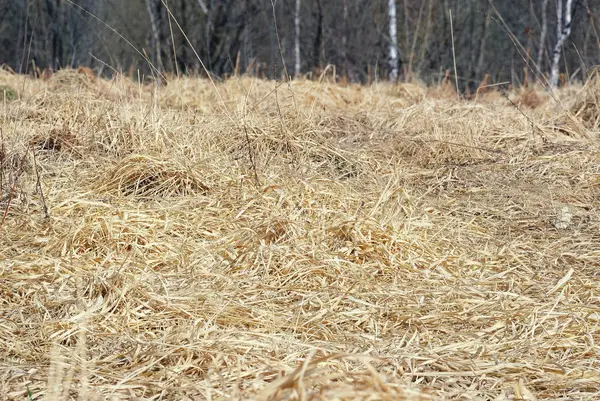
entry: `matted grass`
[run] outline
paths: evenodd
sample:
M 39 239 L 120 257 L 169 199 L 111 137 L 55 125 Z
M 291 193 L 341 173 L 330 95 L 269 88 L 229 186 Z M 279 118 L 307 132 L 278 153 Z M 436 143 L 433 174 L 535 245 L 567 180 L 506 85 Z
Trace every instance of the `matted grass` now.
M 236 77 L 217 85 L 218 93 L 206 80 L 181 78 L 156 89 L 122 80 L 104 81 L 66 70 L 44 83 L 0 72 L 0 84 L 16 88 L 20 97 L 1 105 L 2 222 L 0 242 L 0 398 L 11 400 L 273 400 L 600 399 L 600 139 L 597 84 L 561 90 L 556 100 L 543 93 L 510 93 L 515 106 L 499 94 L 486 94 L 473 101 L 457 101 L 454 95 L 413 85 L 359 87 L 301 81 L 285 84 Z

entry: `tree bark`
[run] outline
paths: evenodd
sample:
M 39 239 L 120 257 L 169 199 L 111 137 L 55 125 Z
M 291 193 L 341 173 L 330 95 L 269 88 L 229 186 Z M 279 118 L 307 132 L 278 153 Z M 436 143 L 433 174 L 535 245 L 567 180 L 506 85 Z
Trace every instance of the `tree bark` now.
M 295 66 L 294 73 L 295 71 L 295 76 L 299 76 L 301 72 L 301 65 L 300 42 L 300 18 L 301 0 L 296 0 L 295 5 L 295 16 L 294 20 L 295 30 L 295 39 L 294 48 L 295 62 Z
M 349 29 L 348 18 L 348 0 L 343 0 L 343 23 L 342 46 L 342 53 L 343 73 L 346 78 L 348 77 L 348 33 Z
M 390 34 L 389 54 L 390 76 L 390 80 L 395 83 L 398 81 L 398 51 L 397 28 L 396 3 L 395 0 L 388 0 L 389 35 Z
M 478 59 L 475 71 L 475 77 L 477 78 L 481 77 L 485 59 L 485 52 L 487 41 L 489 34 L 489 27 L 491 19 L 491 11 L 489 5 L 488 7 L 484 23 L 483 24 L 480 44 L 478 52 Z
M 565 39 L 570 35 L 571 30 L 572 0 L 567 0 L 564 16 L 563 20 L 562 0 L 557 0 L 557 41 L 554 48 L 553 53 L 552 66 L 550 80 L 550 87 L 553 89 L 558 86 L 559 74 L 559 67 L 562 45 Z
M 313 55 L 314 61 L 314 67 L 317 68 L 322 67 L 321 59 L 321 55 L 323 43 L 323 11 L 322 7 L 321 0 L 316 0 L 317 10 L 317 32 L 314 43 L 314 51 Z
M 407 0 L 403 0 L 404 25 L 405 35 L 405 49 L 410 49 L 411 43 L 409 25 L 409 17 L 408 2 Z
M 541 15 L 542 17 L 542 22 L 538 50 L 538 54 L 536 64 L 540 72 L 543 68 L 542 64 L 543 62 L 543 58 L 545 51 L 545 43 L 547 32 L 547 8 L 548 0 L 543 0 L 542 3 Z
M 161 0 L 146 0 L 146 4 L 148 13 L 150 18 L 151 26 L 151 56 L 150 58 L 152 63 L 156 69 L 162 69 L 161 48 L 160 38 L 161 22 L 160 14 Z
M 433 0 L 429 0 L 428 5 L 428 11 L 426 19 L 427 21 L 424 35 L 421 46 L 421 50 L 419 58 L 418 70 L 421 70 L 423 65 L 424 65 L 426 56 L 429 48 L 431 25 L 433 17 L 432 10 L 433 12 Z
M 50 22 L 50 60 L 49 67 L 55 70 L 60 69 L 62 62 L 62 39 L 61 30 L 62 26 L 61 21 L 61 15 L 60 4 L 58 1 L 50 0 L 46 0 L 46 5 L 48 13 L 48 18 Z
M 208 8 L 203 0 L 198 0 L 198 3 L 202 10 L 203 10 L 204 14 L 208 14 L 209 12 Z
M 15 58 L 14 64 L 13 64 L 20 74 L 22 73 L 22 61 L 26 52 L 27 44 L 28 19 L 29 13 L 28 6 L 28 2 L 24 1 L 21 5 L 19 18 L 18 21 L 19 31 L 17 39 L 15 42 L 16 45 Z
M 206 8 L 206 4 L 202 8 L 205 14 L 207 21 L 205 27 L 205 43 L 207 55 L 207 63 L 208 69 L 211 73 L 213 69 L 212 60 L 213 60 L 212 43 L 213 25 L 212 21 L 214 9 L 214 4 L 213 0 L 209 0 L 209 8 Z

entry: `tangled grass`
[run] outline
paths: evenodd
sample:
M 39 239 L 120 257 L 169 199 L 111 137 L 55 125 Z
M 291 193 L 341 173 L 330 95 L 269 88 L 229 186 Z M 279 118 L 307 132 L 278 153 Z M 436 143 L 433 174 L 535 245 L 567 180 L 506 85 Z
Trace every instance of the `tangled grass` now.
M 491 93 L 470 101 L 415 85 L 341 86 L 326 82 L 293 81 L 290 86 L 246 78 L 232 78 L 214 87 L 203 79 L 177 79 L 162 87 L 143 86 L 121 79 L 102 81 L 68 70 L 44 83 L 0 71 L 0 85 L 16 88 L 18 98 L 2 103 L 0 269 L 0 394 L 7 400 L 428 400 L 449 399 L 472 400 L 599 399 L 600 388 L 600 114 L 596 101 L 600 93 L 596 81 L 555 94 L 514 92 L 507 98 Z

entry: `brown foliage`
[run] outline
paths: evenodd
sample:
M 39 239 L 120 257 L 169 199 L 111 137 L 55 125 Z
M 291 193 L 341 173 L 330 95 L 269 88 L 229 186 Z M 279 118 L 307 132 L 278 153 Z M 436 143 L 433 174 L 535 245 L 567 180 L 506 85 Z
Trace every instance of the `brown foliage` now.
M 41 72 L 40 77 L 43 81 L 46 81 L 50 79 L 54 74 L 53 70 L 49 67 L 47 67 Z
M 58 151 L 73 151 L 79 143 L 77 136 L 70 130 L 69 126 L 65 124 L 61 127 L 52 128 L 48 134 L 35 136 L 30 142 L 31 145 L 36 147 L 41 150 Z
M 485 74 L 484 78 L 483 78 L 478 87 L 477 90 L 476 94 L 478 95 L 482 95 L 491 91 L 493 90 L 489 86 L 489 78 L 490 78 L 489 74 Z
M 84 66 L 81 66 L 77 68 L 77 73 L 86 75 L 86 76 L 92 80 L 92 81 L 96 79 L 96 75 L 92 69 L 88 67 Z
M 521 93 L 520 103 L 525 106 L 529 108 L 534 109 L 538 107 L 544 103 L 546 99 L 540 96 L 536 90 L 530 89 L 526 89 Z

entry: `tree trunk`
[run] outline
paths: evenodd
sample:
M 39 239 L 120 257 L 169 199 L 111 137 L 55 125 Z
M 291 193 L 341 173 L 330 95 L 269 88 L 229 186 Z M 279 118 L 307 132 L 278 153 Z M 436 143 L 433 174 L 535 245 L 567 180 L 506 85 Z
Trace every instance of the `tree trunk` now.
M 161 12 L 161 0 L 146 0 L 146 4 L 148 13 L 150 18 L 151 26 L 151 54 L 150 58 L 151 62 L 156 69 L 161 69 L 162 65 L 161 52 L 160 33 L 161 27 L 161 20 L 160 16 Z
M 50 58 L 49 67 L 55 70 L 59 69 L 61 67 L 62 45 L 62 39 L 60 31 L 62 27 L 60 20 L 60 4 L 52 0 L 46 0 L 46 5 L 48 14 L 48 18 L 50 22 Z
M 390 37 L 389 52 L 390 80 L 395 83 L 398 81 L 398 69 L 399 65 L 398 60 L 398 51 L 397 28 L 396 3 L 395 0 L 389 0 L 388 3 L 389 31 Z
M 216 29 L 217 25 L 213 23 L 213 19 L 217 19 L 219 10 L 218 9 L 219 2 L 216 6 L 214 0 L 209 0 L 209 6 L 207 10 L 206 15 L 207 21 L 205 29 L 205 42 L 207 54 L 207 64 L 209 72 L 213 73 L 213 54 L 214 56 L 213 48 L 215 47 L 214 42 L 214 32 Z
M 190 62 L 188 47 L 187 43 L 183 42 L 183 44 L 177 54 L 177 62 L 179 66 L 179 69 L 185 73 L 189 73 L 193 68 Z M 180 15 L 181 15 L 179 23 L 185 32 L 188 28 L 188 16 L 186 4 L 187 4 L 187 0 L 180 0 L 179 3 Z
M 204 14 L 208 14 L 209 12 L 208 8 L 203 0 L 198 0 L 198 3 L 202 10 L 203 10 Z
M 348 0 L 343 0 L 343 23 L 342 46 L 342 53 L 343 73 L 346 78 L 348 77 L 348 33 L 349 29 L 348 20 Z
M 82 65 L 86 65 L 92 67 L 94 62 L 92 57 L 95 37 L 95 33 L 89 28 L 85 33 L 84 47 L 85 55 L 82 56 L 81 61 Z M 91 13 L 96 13 L 96 5 L 97 3 L 93 0 L 88 0 L 84 2 L 85 6 L 85 9 Z
M 424 35 L 421 46 L 419 60 L 417 71 L 421 70 L 426 60 L 425 59 L 429 48 L 431 25 L 433 17 L 432 10 L 433 12 L 433 0 L 429 0 L 428 5 L 428 10 L 426 19 L 427 21 Z
M 16 42 L 17 47 L 15 53 L 15 61 L 14 63 L 15 69 L 18 68 L 18 73 L 21 74 L 23 70 L 23 60 L 26 53 L 27 45 L 27 38 L 29 10 L 28 9 L 29 7 L 27 2 L 24 2 L 21 9 L 21 14 L 18 22 L 19 24 L 19 35 Z
M 542 71 L 543 69 L 542 62 L 543 64 L 543 58 L 545 51 L 545 43 L 547 32 L 547 8 L 548 0 L 543 0 L 542 3 L 541 16 L 542 14 L 542 21 L 538 51 L 537 61 L 536 63 L 539 70 Z
M 479 6 L 469 2 L 465 9 L 466 18 L 468 22 L 469 26 L 467 33 L 468 37 L 468 48 L 470 51 L 467 72 L 468 70 L 468 76 L 471 81 L 467 85 L 476 79 L 476 65 L 478 56 L 478 52 L 476 50 L 480 39 L 476 35 L 476 29 L 477 31 L 476 22 L 476 17 L 479 13 Z
M 550 87 L 554 89 L 558 86 L 559 74 L 559 67 L 562 45 L 565 39 L 570 35 L 571 30 L 572 0 L 567 0 L 564 16 L 564 20 L 562 13 L 562 0 L 557 0 L 557 41 L 554 48 L 553 53 L 552 65 L 550 81 Z
M 410 49 L 411 43 L 409 25 L 409 17 L 408 2 L 407 0 L 403 0 L 404 26 L 405 34 L 404 32 L 405 38 L 405 49 Z
M 420 28 L 424 10 L 425 4 L 423 0 L 420 7 L 418 16 L 415 31 L 414 29 L 413 39 L 410 52 L 408 64 L 408 70 L 405 77 L 412 80 L 413 76 L 413 65 L 416 51 L 416 47 L 417 41 L 419 37 Z
M 248 68 L 254 57 L 253 52 L 252 42 L 250 34 L 251 30 L 251 21 L 249 18 L 245 18 L 243 24 L 244 24 L 243 33 L 243 44 L 244 66 L 243 64 L 244 71 L 251 73 L 248 69 Z M 249 4 L 249 0 L 245 0 L 245 12 L 248 16 L 252 11 L 252 10 Z
M 491 11 L 489 5 L 488 7 L 484 23 L 483 22 L 480 44 L 478 52 L 478 59 L 475 71 L 475 78 L 479 79 L 481 77 L 485 59 L 485 52 L 487 39 L 489 35 L 489 27 L 491 19 Z
M 317 32 L 314 43 L 314 54 L 313 52 L 314 66 L 316 68 L 321 68 L 321 56 L 323 37 L 323 11 L 322 7 L 321 0 L 316 0 L 317 10 Z
M 301 0 L 296 0 L 295 7 L 295 16 L 294 20 L 295 30 L 295 41 L 294 46 L 295 62 L 295 66 L 294 73 L 295 71 L 295 76 L 299 76 L 301 72 L 301 66 L 300 43 L 300 16 Z
M 78 26 L 75 13 L 73 8 L 68 8 L 65 12 L 65 25 L 67 33 L 68 45 L 70 53 L 69 62 L 69 67 L 73 68 L 78 65 L 82 65 L 82 63 L 76 63 L 80 57 L 80 50 L 83 37 L 84 32 L 81 31 Z

